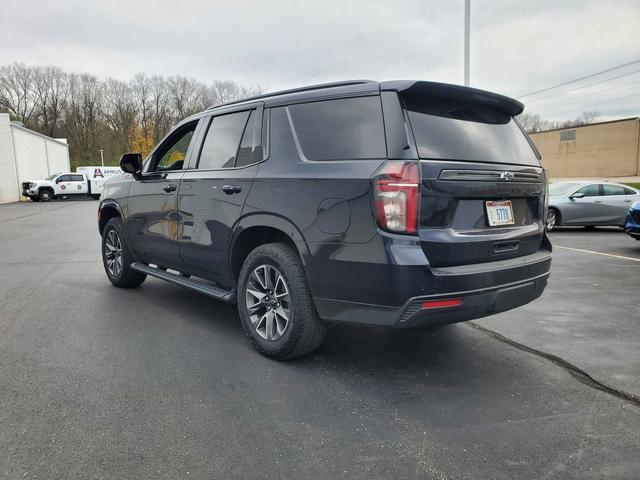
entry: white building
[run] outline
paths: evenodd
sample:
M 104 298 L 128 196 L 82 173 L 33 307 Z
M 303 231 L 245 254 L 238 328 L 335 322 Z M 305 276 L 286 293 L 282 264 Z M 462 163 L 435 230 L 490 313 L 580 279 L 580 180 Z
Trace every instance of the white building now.
M 70 164 L 68 146 L 65 139 L 54 139 L 28 129 L 18 124 L 11 122 L 8 114 L 0 113 L 0 203 L 27 200 L 21 194 L 21 182 L 31 180 L 43 179 L 55 173 L 70 171 Z

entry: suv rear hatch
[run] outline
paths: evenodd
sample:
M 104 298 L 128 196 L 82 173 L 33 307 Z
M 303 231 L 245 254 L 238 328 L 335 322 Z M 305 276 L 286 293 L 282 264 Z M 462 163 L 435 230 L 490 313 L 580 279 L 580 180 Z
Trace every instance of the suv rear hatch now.
M 406 88 L 397 90 L 406 109 L 420 160 L 421 174 L 421 195 L 418 231 L 422 247 L 431 265 L 437 267 L 480 263 L 527 255 L 540 250 L 544 235 L 543 215 L 546 191 L 546 176 L 534 146 L 512 117 L 522 112 L 522 105 L 517 101 L 498 95 L 473 89 L 425 82 L 415 82 Z

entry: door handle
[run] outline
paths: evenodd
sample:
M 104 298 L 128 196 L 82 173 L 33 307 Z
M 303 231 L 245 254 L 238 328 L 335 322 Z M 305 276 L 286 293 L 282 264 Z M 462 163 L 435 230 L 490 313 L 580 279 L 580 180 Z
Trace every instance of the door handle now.
M 222 186 L 222 191 L 226 194 L 230 195 L 232 194 L 239 193 L 242 191 L 242 187 L 238 185 L 226 185 Z
M 173 192 L 177 190 L 177 185 L 173 184 L 164 184 L 162 187 L 163 190 L 168 193 Z
M 629 199 L 625 199 L 624 202 L 626 203 L 630 203 L 633 201 Z

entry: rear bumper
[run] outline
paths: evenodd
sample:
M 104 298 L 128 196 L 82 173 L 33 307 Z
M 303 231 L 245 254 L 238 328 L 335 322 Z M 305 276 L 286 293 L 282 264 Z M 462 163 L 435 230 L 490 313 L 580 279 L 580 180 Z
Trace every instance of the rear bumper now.
M 364 266 L 365 276 L 360 275 L 358 265 L 350 262 L 349 268 L 335 284 L 340 290 L 323 287 L 324 291 L 335 295 L 313 295 L 319 316 L 327 321 L 357 323 L 404 328 L 461 322 L 498 313 L 524 305 L 539 297 L 545 289 L 550 272 L 551 260 L 551 247 L 545 238 L 546 247 L 530 255 L 477 264 L 436 268 L 429 267 L 426 261 L 421 265 L 404 265 L 392 262 L 386 265 L 375 275 L 371 275 L 371 269 Z M 453 307 L 423 308 L 423 301 L 461 299 L 462 303 Z M 332 268 L 331 262 L 325 262 L 324 268 Z M 349 289 L 346 285 L 347 281 L 355 287 Z M 366 285 L 370 289 L 367 296 Z M 348 294 L 355 298 L 345 298 Z
M 500 286 L 479 291 L 453 292 L 447 296 L 431 297 L 414 297 L 398 308 L 377 305 L 316 298 L 316 306 L 322 319 L 338 322 L 344 322 L 404 328 L 412 328 L 462 322 L 503 312 L 526 304 L 539 297 L 545 289 L 549 272 L 539 277 L 512 284 Z M 428 300 L 462 298 L 463 304 L 453 307 L 422 309 L 422 303 Z

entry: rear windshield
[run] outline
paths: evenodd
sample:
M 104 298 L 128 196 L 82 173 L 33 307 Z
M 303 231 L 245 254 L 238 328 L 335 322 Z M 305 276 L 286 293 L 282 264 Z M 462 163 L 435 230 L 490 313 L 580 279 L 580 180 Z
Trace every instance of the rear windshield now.
M 539 166 L 540 162 L 524 134 L 511 116 L 484 105 L 442 98 L 405 95 L 403 98 L 408 111 L 420 158 L 442 159 L 521 164 Z

